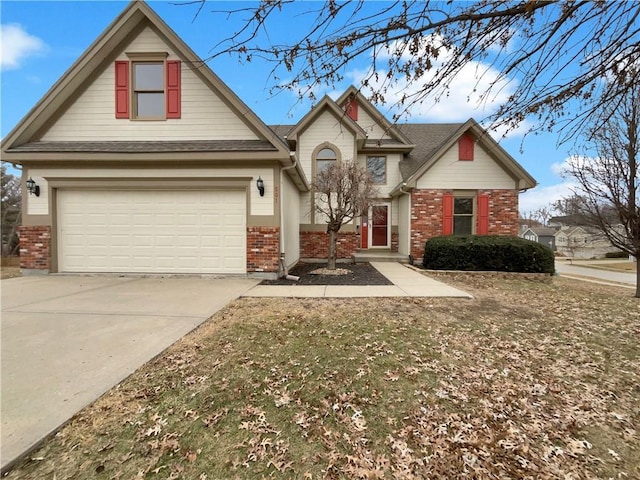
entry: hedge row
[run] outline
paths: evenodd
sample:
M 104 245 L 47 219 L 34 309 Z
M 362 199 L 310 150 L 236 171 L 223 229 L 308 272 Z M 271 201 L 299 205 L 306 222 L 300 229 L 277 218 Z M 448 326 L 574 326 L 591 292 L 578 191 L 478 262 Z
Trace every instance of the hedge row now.
M 535 242 L 516 237 L 476 235 L 463 235 L 461 236 L 450 236 L 434 237 L 426 242 L 423 261 L 423 266 L 428 269 L 439 270 L 488 271 L 520 272 L 525 273 L 546 273 L 553 274 L 555 270 L 553 253 L 550 248 Z

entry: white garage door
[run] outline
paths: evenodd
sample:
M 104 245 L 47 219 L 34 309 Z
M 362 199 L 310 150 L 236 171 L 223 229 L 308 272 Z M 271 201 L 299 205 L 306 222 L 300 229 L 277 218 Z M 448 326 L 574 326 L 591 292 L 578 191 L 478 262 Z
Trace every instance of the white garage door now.
M 60 272 L 185 273 L 246 273 L 245 191 L 161 191 L 59 190 L 58 195 L 58 263 Z

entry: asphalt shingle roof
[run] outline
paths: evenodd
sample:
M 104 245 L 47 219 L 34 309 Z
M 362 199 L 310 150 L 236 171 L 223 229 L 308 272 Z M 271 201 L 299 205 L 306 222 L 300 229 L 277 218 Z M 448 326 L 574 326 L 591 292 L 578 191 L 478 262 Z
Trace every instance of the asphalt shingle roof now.
M 99 142 L 71 141 L 60 142 L 50 141 L 32 142 L 11 148 L 11 152 L 50 152 L 63 153 L 68 152 L 95 153 L 99 152 L 112 153 L 161 153 L 184 152 L 213 152 L 236 151 L 275 151 L 276 149 L 270 142 L 261 140 L 208 140 L 206 141 L 103 141 Z

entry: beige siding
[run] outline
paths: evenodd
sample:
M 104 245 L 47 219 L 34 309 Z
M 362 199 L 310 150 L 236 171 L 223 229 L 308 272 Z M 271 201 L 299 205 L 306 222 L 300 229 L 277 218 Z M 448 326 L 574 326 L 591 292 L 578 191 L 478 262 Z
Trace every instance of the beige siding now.
M 40 195 L 37 197 L 28 193 L 26 195 L 27 210 L 27 215 L 49 215 L 49 205 L 48 184 L 41 174 L 41 173 L 36 170 L 31 170 L 31 168 L 25 176 L 26 180 L 31 177 L 40 188 Z
M 354 158 L 355 146 L 355 137 L 348 129 L 341 124 L 341 120 L 337 118 L 332 114 L 327 111 L 317 117 L 311 125 L 300 135 L 299 142 L 299 156 L 302 167 L 308 179 L 313 179 L 312 166 L 312 154 L 317 147 L 325 142 L 329 142 L 339 149 L 342 160 L 351 160 Z
M 410 251 L 410 237 L 409 233 L 410 229 L 410 195 L 401 195 L 398 199 L 398 251 L 400 254 L 409 255 Z
M 229 107 L 213 93 L 183 61 L 182 66 L 182 118 L 159 121 L 133 121 L 115 118 L 114 93 L 115 71 L 113 64 L 109 65 L 49 129 L 41 139 L 49 141 L 151 140 L 204 140 L 227 139 L 256 139 L 257 137 Z M 127 58 L 124 52 L 167 52 L 168 48 L 151 28 L 147 28 L 126 47 L 118 58 L 123 60 Z M 169 59 L 177 59 L 174 53 L 169 51 Z
M 285 254 L 285 259 L 288 267 L 294 265 L 300 259 L 300 238 L 299 234 L 300 216 L 300 200 L 298 190 L 287 174 L 283 174 L 283 178 L 282 191 L 283 192 L 281 200 L 283 206 L 281 223 L 283 235 L 282 236 L 283 241 L 282 250 Z
M 33 178 L 40 185 L 36 178 L 41 179 L 45 177 L 50 179 L 61 178 L 157 178 L 198 178 L 204 180 L 219 177 L 253 177 L 248 189 L 250 201 L 249 212 L 253 215 L 274 215 L 274 170 L 270 168 L 257 168 L 253 167 L 246 169 L 223 168 L 165 169 L 38 169 L 29 171 Z M 258 175 L 265 181 L 265 196 L 261 197 L 255 185 Z M 49 212 L 44 210 L 33 211 L 29 209 L 28 214 L 45 214 Z M 45 200 L 45 207 L 49 201 Z
M 375 120 L 361 107 L 358 110 L 358 118 L 357 122 L 364 130 L 368 136 L 368 138 L 372 140 L 389 139 L 389 135 L 386 133 L 384 128 Z
M 459 161 L 457 143 L 441 157 L 417 182 L 417 188 L 432 189 L 512 189 L 516 188 L 516 181 L 507 174 L 491 157 L 486 151 L 476 143 L 474 161 Z

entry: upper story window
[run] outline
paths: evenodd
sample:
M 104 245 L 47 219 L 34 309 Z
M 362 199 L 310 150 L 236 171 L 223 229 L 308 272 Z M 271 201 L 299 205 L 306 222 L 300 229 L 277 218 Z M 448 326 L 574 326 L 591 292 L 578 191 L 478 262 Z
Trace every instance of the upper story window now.
M 164 62 L 134 62 L 132 79 L 133 81 L 133 96 L 134 118 L 163 118 L 165 115 L 165 95 L 164 66 Z
M 367 170 L 375 184 L 384 184 L 387 182 L 386 175 L 386 156 L 368 156 L 367 159 Z
M 336 164 L 337 160 L 337 156 L 335 152 L 330 148 L 323 148 L 317 153 L 316 158 L 316 174 L 317 174 L 325 170 L 331 166 Z
M 181 118 L 181 62 L 177 60 L 166 60 L 168 53 L 126 53 L 130 60 L 116 60 L 115 65 L 115 118 L 120 119 L 160 120 Z

